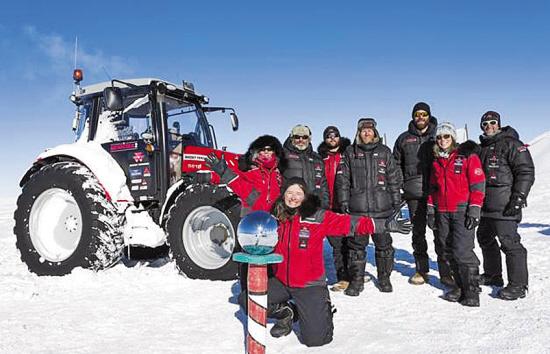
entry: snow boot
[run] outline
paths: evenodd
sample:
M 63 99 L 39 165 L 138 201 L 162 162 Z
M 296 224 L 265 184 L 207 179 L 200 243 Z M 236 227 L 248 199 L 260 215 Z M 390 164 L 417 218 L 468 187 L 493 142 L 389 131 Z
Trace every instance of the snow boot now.
M 393 288 L 390 279 L 390 275 L 393 269 L 394 259 L 394 249 L 389 250 L 376 253 L 378 253 L 375 258 L 378 274 L 378 289 L 382 292 L 392 292 Z
M 460 287 L 456 286 L 453 289 L 447 292 L 443 295 L 443 299 L 444 299 L 450 302 L 457 302 L 461 300 L 462 296 L 462 291 Z
M 521 286 L 513 284 L 508 284 L 507 286 L 500 290 L 498 294 L 501 299 L 508 300 L 517 300 L 517 299 L 526 297 L 526 294 L 527 286 Z
M 366 262 L 365 258 L 366 254 L 365 251 L 350 250 L 349 252 L 348 269 L 350 274 L 351 280 L 347 288 L 344 293 L 349 296 L 358 296 L 364 289 L 364 279 Z
M 463 291 L 462 293 L 463 284 L 458 269 L 458 267 L 454 262 L 451 266 L 451 275 L 455 281 L 455 285 L 453 286 L 451 290 L 444 294 L 443 299 L 444 299 L 451 302 L 457 302 L 463 299 Z
M 451 274 L 451 270 L 449 262 L 447 261 L 438 260 L 438 266 L 441 284 L 442 284 L 448 287 L 455 287 L 456 283 L 454 279 Z
M 343 291 L 347 289 L 349 285 L 349 282 L 344 280 L 340 280 L 331 287 L 330 290 L 335 292 L 339 292 Z
M 416 272 L 413 276 L 410 277 L 409 282 L 410 283 L 414 285 L 421 285 L 427 283 L 428 283 L 428 275 L 425 273 Z
M 293 319 L 294 315 L 294 311 L 289 303 L 281 303 L 283 304 L 278 304 L 272 309 L 268 310 L 268 317 L 276 318 L 277 321 L 270 331 L 271 336 L 277 338 L 288 335 L 292 330 Z
M 462 284 L 462 288 L 463 296 L 459 301 L 461 305 L 471 307 L 479 307 L 480 305 L 478 284 L 479 280 L 479 271 L 477 266 L 461 266 L 459 269 L 460 274 L 459 275 Z
M 480 276 L 479 284 L 481 285 L 492 286 L 503 287 L 504 283 L 503 280 L 502 275 L 492 275 L 485 273 Z

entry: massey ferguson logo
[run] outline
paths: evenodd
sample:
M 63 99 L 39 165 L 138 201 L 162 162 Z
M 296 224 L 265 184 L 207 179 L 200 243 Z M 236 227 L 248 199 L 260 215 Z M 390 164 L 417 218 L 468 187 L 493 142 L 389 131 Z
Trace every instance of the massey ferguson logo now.
M 142 152 L 134 152 L 133 156 L 133 160 L 137 163 L 143 162 L 144 158 L 144 153 Z

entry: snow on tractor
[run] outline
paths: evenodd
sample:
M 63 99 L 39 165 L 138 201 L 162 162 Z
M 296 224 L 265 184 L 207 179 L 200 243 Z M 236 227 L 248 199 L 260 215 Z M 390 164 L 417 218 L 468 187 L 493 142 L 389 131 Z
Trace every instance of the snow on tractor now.
M 230 258 L 238 246 L 236 230 L 240 215 L 240 202 L 224 185 L 218 185 L 219 177 L 205 166 L 204 157 L 213 152 L 219 156 L 223 153 L 228 161 L 239 156 L 218 149 L 215 133 L 206 116 L 210 112 L 229 112 L 233 130 L 238 130 L 238 120 L 233 108 L 206 106 L 208 98 L 195 92 L 193 85 L 184 81 L 182 86 L 156 79 L 115 80 L 81 88 L 82 71 L 74 70 L 76 89 L 70 99 L 77 107 L 73 125 L 77 137 L 74 143 L 57 146 L 42 153 L 20 181 L 22 192 L 17 201 L 14 232 L 17 238 L 16 245 L 29 269 L 39 275 L 65 275 L 77 266 L 97 270 L 112 266 L 121 258 L 125 246 L 155 247 L 167 245 L 178 270 L 191 278 L 221 280 L 236 279 L 237 266 Z

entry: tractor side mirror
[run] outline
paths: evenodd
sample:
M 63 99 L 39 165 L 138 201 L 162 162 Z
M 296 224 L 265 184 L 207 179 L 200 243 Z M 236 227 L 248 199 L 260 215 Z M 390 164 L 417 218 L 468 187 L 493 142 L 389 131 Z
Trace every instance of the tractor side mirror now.
M 123 104 L 122 92 L 120 88 L 116 87 L 108 87 L 103 90 L 103 96 L 107 109 L 111 111 L 121 111 L 124 109 Z
M 231 111 L 230 116 L 232 128 L 233 131 L 237 131 L 239 127 L 239 122 L 237 114 Z

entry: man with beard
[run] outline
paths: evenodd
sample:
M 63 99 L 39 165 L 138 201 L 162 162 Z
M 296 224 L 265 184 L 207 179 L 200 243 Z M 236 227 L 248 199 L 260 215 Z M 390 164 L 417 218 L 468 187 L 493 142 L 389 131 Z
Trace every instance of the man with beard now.
M 329 208 L 330 200 L 329 191 L 324 169 L 324 162 L 320 155 L 315 152 L 311 144 L 311 131 L 309 127 L 304 125 L 299 124 L 292 128 L 290 135 L 286 140 L 283 145 L 287 166 L 281 170 L 283 177 L 283 182 L 293 177 L 300 177 L 305 181 L 308 192 L 318 197 L 321 202 L 321 207 L 325 209 Z
M 416 272 L 409 280 L 411 284 L 420 285 L 428 282 L 429 258 L 427 253 L 426 228 L 428 186 L 433 158 L 432 150 L 435 143 L 435 134 L 437 126 L 437 120 L 431 113 L 430 106 L 422 101 L 414 105 L 412 112 L 412 119 L 409 123 L 408 130 L 402 133 L 396 140 L 393 151 L 394 158 L 402 172 L 404 182 L 403 187 L 404 193 L 403 198 L 407 201 L 413 227 L 412 245 L 416 268 Z M 434 234 L 434 242 L 441 283 L 448 286 L 454 286 L 454 281 L 450 274 L 450 268 L 444 254 L 444 245 L 440 243 L 437 234 L 437 230 L 433 230 Z
M 343 212 L 354 215 L 369 216 L 373 218 L 386 218 L 399 208 L 401 202 L 400 189 L 402 181 L 401 174 L 389 148 L 384 145 L 376 128 L 376 121 L 372 118 L 363 118 L 358 121 L 357 132 L 354 143 L 345 150 L 338 168 L 335 187 L 335 194 Z M 350 237 L 347 242 L 348 250 L 348 270 L 351 280 L 344 294 L 350 296 L 358 296 L 364 289 L 364 279 L 366 260 L 366 254 L 365 249 L 368 243 L 368 238 Z M 378 287 L 381 292 L 393 292 L 390 276 L 393 269 L 394 255 L 394 250 L 390 233 L 382 231 L 374 233 L 372 237 L 375 247 L 375 259 L 378 276 Z
M 511 126 L 501 127 L 500 113 L 489 111 L 482 116 L 480 126 L 483 132 L 480 138 L 482 152 L 480 156 L 487 179 L 486 186 L 486 197 L 482 209 L 480 224 L 477 231 L 477 239 L 482 250 L 484 274 L 480 277 L 480 285 L 503 286 L 501 255 L 496 237 L 500 243 L 500 249 L 505 253 L 508 278 L 508 285 L 499 291 L 499 297 L 506 300 L 514 300 L 525 297 L 528 284 L 527 251 L 521 243 L 520 236 L 517 231 L 518 225 L 522 218 L 521 209 L 527 205 L 526 200 L 535 178 L 534 163 L 526 145 L 520 141 L 518 133 Z
M 341 136 L 337 127 L 333 126 L 328 126 L 323 133 L 323 137 L 324 141 L 320 144 L 317 150 L 323 159 L 330 197 L 329 210 L 340 211 L 339 207 L 334 201 L 334 187 L 337 168 L 340 163 L 342 154 L 350 144 L 350 140 Z M 349 276 L 347 273 L 347 238 L 327 236 L 333 250 L 333 259 L 335 266 L 337 282 L 330 290 L 337 291 L 342 291 L 346 289 L 349 283 Z

